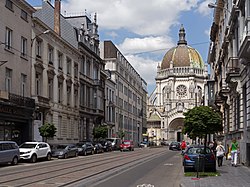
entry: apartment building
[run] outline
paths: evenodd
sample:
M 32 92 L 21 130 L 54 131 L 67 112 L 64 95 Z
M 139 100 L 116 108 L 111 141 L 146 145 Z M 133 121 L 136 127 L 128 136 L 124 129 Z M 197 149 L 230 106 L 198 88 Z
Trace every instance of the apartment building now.
M 220 110 L 223 116 L 223 125 L 224 129 L 222 133 L 217 136 L 217 138 L 223 141 L 225 145 L 230 145 L 233 138 L 236 138 L 240 145 L 240 163 L 250 166 L 250 117 L 249 113 L 250 105 L 250 79 L 249 75 L 250 71 L 249 66 L 250 63 L 249 40 L 250 35 L 249 30 L 250 24 L 249 20 L 250 14 L 250 2 L 242 0 L 217 0 L 215 4 L 209 4 L 209 8 L 214 8 L 214 19 L 211 27 L 210 38 L 211 42 L 208 59 L 211 69 L 211 79 L 208 86 L 209 88 L 208 92 L 210 96 L 209 104 L 214 107 Z
M 23 0 L 1 0 L 0 3 L 0 46 L 0 109 L 0 140 L 13 140 L 20 144 L 22 141 L 32 140 L 33 113 L 35 108 L 35 104 L 34 100 L 30 98 L 31 94 L 30 84 L 31 74 L 31 50 L 30 46 L 31 42 L 31 31 L 32 23 L 31 16 L 35 9 Z
M 57 131 L 56 137 L 49 140 L 51 143 L 60 142 L 66 143 L 82 141 L 86 139 L 93 140 L 92 133 L 94 126 L 100 124 L 104 119 L 104 81 L 106 77 L 104 71 L 104 64 L 99 56 L 99 39 L 96 21 L 96 16 L 93 23 L 86 15 L 73 16 L 61 15 L 61 0 L 55 0 L 54 6 L 48 1 L 43 1 L 42 6 L 37 9 L 33 16 L 33 41 L 32 48 L 34 57 L 32 59 L 32 95 L 36 101 L 36 108 L 40 118 L 36 119 L 34 133 L 40 138 L 37 132 L 37 128 L 47 122 L 55 124 Z
M 133 67 L 127 60 L 124 56 L 111 41 L 104 41 L 101 45 L 101 56 L 104 60 L 106 65 L 105 69 L 110 71 L 111 75 L 111 79 L 115 82 L 115 92 L 114 96 L 115 109 L 115 124 L 113 128 L 113 132 L 116 132 L 112 136 L 117 138 L 122 131 L 125 135 L 124 139 L 129 139 L 135 142 L 140 142 L 142 137 L 142 129 L 146 126 L 145 122 L 146 117 L 143 115 L 146 110 L 145 100 L 146 96 L 146 91 L 145 82 L 138 73 Z

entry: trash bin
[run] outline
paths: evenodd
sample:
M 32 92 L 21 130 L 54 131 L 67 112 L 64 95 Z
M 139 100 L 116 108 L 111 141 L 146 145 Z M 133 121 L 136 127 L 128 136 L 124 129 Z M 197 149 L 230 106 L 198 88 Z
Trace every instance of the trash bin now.
M 204 171 L 205 161 L 204 157 L 199 155 L 199 156 L 194 159 L 195 161 L 195 171 Z

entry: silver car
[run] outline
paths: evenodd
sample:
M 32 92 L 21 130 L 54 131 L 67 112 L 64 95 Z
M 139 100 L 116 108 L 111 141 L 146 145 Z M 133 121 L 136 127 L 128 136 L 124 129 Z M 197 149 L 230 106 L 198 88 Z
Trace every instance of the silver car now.
M 20 158 L 20 154 L 18 144 L 17 146 L 16 142 L 10 141 L 0 141 L 0 163 L 5 163 L 3 164 L 10 163 L 13 165 L 19 164 L 18 163 L 18 162 Z

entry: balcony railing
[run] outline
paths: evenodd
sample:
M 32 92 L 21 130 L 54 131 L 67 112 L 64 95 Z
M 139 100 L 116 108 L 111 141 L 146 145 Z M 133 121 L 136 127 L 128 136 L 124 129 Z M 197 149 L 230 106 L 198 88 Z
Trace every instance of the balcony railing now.
M 238 57 L 230 57 L 228 60 L 227 65 L 226 63 L 226 67 L 227 73 L 236 73 L 236 74 L 240 72 L 240 66 Z
M 31 98 L 25 97 L 18 95 L 10 93 L 9 94 L 9 102 L 13 103 L 11 104 L 15 104 L 17 105 L 31 108 L 35 108 L 35 100 Z

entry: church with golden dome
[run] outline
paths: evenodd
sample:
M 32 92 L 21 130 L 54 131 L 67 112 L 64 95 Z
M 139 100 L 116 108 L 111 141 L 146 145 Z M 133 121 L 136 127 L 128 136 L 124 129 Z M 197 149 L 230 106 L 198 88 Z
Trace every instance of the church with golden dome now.
M 179 33 L 179 40 L 176 46 L 167 51 L 163 58 L 162 62 L 157 66 L 157 74 L 155 78 L 156 82 L 156 87 L 148 98 L 147 125 L 147 135 L 149 141 L 158 144 L 162 141 L 177 141 L 188 140 L 188 137 L 182 134 L 182 130 L 184 125 L 184 117 L 183 113 L 196 106 L 202 105 L 205 92 L 205 86 L 208 76 L 207 65 L 205 65 L 201 56 L 197 50 L 189 46 L 185 38 L 185 30 L 182 24 Z

